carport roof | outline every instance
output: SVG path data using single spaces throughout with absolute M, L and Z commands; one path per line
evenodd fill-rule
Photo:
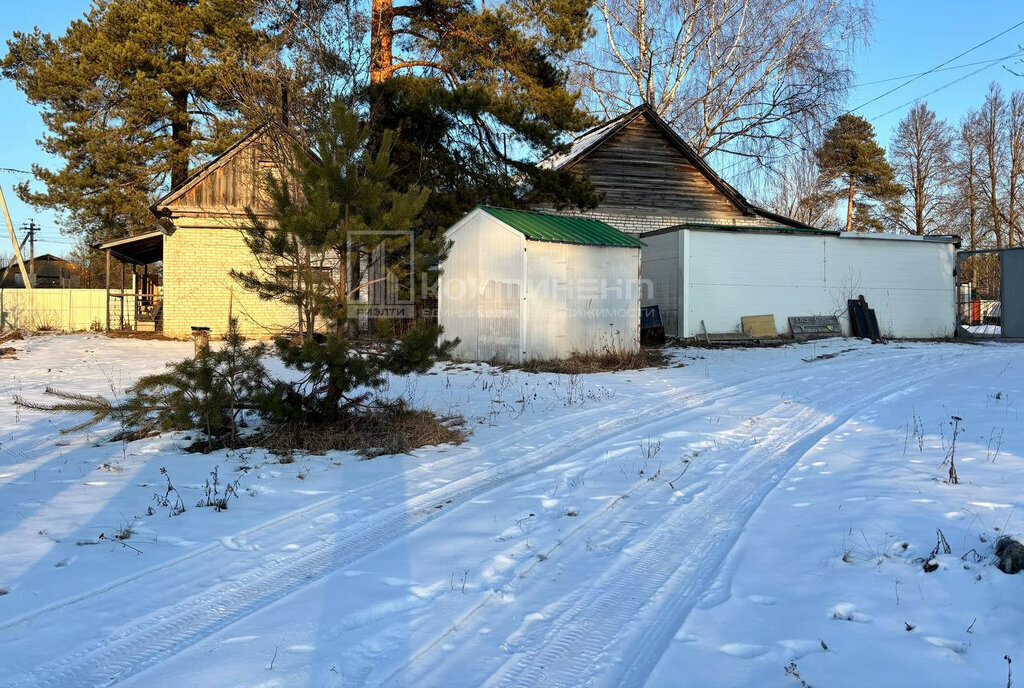
M 486 206 L 479 206 L 483 211 L 524 235 L 529 240 L 600 246 L 639 247 L 646 246 L 643 242 L 601 221 L 585 218 L 516 210 Z
M 122 262 L 140 265 L 145 265 L 163 260 L 163 242 L 164 232 L 160 229 L 133 236 L 112 240 L 92 245 L 95 249 L 108 251 Z

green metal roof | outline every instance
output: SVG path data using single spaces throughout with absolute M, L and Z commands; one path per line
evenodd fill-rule
M 562 216 L 537 212 L 513 210 L 486 206 L 479 206 L 482 210 L 519 232 L 531 240 L 602 246 L 642 247 L 646 245 L 632 236 L 628 235 L 601 221 L 586 218 Z

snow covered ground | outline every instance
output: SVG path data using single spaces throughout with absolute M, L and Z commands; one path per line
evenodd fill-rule
M 124 444 L 104 441 L 104 434 L 60 435 L 75 421 L 14 408 L 11 395 L 38 396 L 46 386 L 108 394 L 190 352 L 191 344 L 78 336 L 37 337 L 14 343 L 19 355 L 0 364 L 0 686 L 642 686 L 799 686 L 794 670 L 812 686 L 917 685 L 1007 685 L 1007 656 L 1024 659 L 1024 575 L 1007 576 L 991 565 L 993 543 L 1001 533 L 1024 534 L 1024 428 L 1020 416 L 1024 377 L 1024 345 L 888 344 L 838 340 L 762 350 L 675 350 L 669 368 L 575 377 L 502 371 L 480 365 L 438 366 L 427 375 L 393 382 L 388 392 L 442 412 L 461 411 L 473 432 L 468 443 L 361 461 L 354 455 L 298 456 L 289 464 L 258 451 L 187 454 L 184 434 Z M 214 468 L 221 488 L 237 479 L 239 495 L 224 512 L 197 506 Z M 960 485 L 945 483 L 953 415 L 962 418 L 955 456 Z M 187 510 L 176 516 L 162 499 L 170 480 Z M 937 570 L 926 574 L 922 565 L 938 543 Z

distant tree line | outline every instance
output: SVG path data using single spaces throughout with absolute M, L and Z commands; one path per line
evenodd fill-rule
M 58 211 L 64 231 L 93 241 L 151 228 L 150 204 L 255 124 L 284 120 L 311 140 L 339 102 L 358 113 L 377 135 L 390 130 L 396 189 L 422 188 L 431 191 L 416 230 L 434 234 L 479 202 L 510 206 L 539 200 L 588 209 L 602 200 L 584 179 L 536 167 L 535 162 L 563 148 L 569 135 L 646 101 L 731 180 L 752 173 L 768 206 L 811 224 L 859 231 L 960 232 L 969 246 L 1012 246 L 1024 242 L 1024 91 L 1006 95 L 994 84 L 981 105 L 955 124 L 940 120 L 925 102 L 914 106 L 897 127 L 885 152 L 868 121 L 842 110 L 852 83 L 851 57 L 871 37 L 871 0 L 703 0 L 501 0 L 487 4 L 455 0 L 100 0 L 59 37 L 38 30 L 12 35 L 0 69 L 41 110 L 46 131 L 40 144 L 58 162 L 34 167 L 34 180 L 17 188 L 23 201 Z
M 1000 248 L 1024 245 L 1024 91 L 1016 90 L 1007 97 L 998 83 L 992 83 L 981 105 L 968 111 L 959 122 L 951 123 L 938 117 L 925 101 L 915 104 L 901 119 L 892 134 L 887 154 L 877 143 L 872 126 L 864 119 L 852 114 L 841 115 L 816 147 L 794 158 L 780 169 L 769 205 L 811 224 L 865 231 L 882 230 L 913 234 L 959 234 L 967 248 Z M 852 203 L 842 203 L 845 192 Z
M 338 100 L 362 115 L 376 131 L 394 130 L 395 184 L 432 191 L 419 221 L 423 232 L 443 227 L 479 202 L 517 206 L 528 188 L 532 199 L 587 208 L 601 201 L 589 184 L 567 173 L 537 168 L 533 163 L 565 145 L 568 135 L 643 102 L 651 103 L 702 154 L 736 154 L 755 168 L 777 169 L 839 113 L 851 81 L 850 57 L 871 32 L 870 0 L 808 3 L 804 0 L 607 0 L 503 0 L 485 3 L 452 0 L 98 0 L 60 36 L 37 30 L 12 35 L 0 69 L 41 110 L 46 131 L 40 145 L 57 163 L 34 167 L 34 180 L 18 187 L 19 197 L 37 207 L 57 210 L 64 231 L 94 241 L 152 227 L 149 204 L 254 125 L 286 117 L 296 130 L 315 133 Z

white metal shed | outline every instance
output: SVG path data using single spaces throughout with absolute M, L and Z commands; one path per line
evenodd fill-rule
M 438 318 L 446 339 L 461 340 L 453 353 L 459 359 L 519 363 L 530 360 L 564 358 L 576 353 L 621 350 L 634 351 L 639 348 L 640 262 L 641 241 L 597 220 L 481 206 L 475 209 L 445 232 L 452 244 L 439 281 Z
M 955 282 L 956 238 L 837 232 L 828 230 L 706 226 L 692 224 L 644 234 L 643 277 L 653 287 L 644 291 L 644 305 L 659 305 L 668 334 L 686 338 L 698 336 L 703 328 L 709 332 L 738 332 L 742 315 L 774 314 L 779 333 L 787 333 L 789 316 L 837 315 L 848 335 L 847 300 L 863 295 L 876 313 L 883 336 L 898 338 L 951 337 L 956 327 Z

